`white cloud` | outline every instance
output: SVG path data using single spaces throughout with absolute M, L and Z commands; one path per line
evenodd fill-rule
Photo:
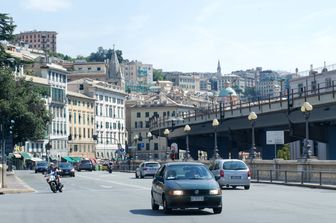
M 22 3 L 23 6 L 28 9 L 40 11 L 51 12 L 55 12 L 66 9 L 70 7 L 73 0 L 23 0 Z

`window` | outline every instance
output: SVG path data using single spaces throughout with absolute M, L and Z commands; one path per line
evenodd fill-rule
M 135 128 L 138 128 L 138 124 L 139 123 L 135 122 Z
M 145 123 L 145 127 L 148 128 L 150 127 L 149 122 L 150 121 L 146 121 Z
M 145 117 L 149 117 L 149 112 L 146 112 L 145 115 Z
M 148 143 L 146 143 L 146 150 L 150 150 L 150 144 Z
M 141 118 L 141 113 L 139 112 L 137 112 L 137 118 Z
M 84 90 L 84 85 L 82 84 L 79 85 L 79 90 Z
M 154 143 L 154 150 L 158 150 L 158 143 Z

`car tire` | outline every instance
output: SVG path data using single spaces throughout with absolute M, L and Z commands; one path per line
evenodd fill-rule
M 236 186 L 232 186 L 233 189 L 236 189 L 238 187 Z
M 137 171 L 135 174 L 135 178 L 139 178 L 137 174 Z
M 166 200 L 164 196 L 163 197 L 162 201 L 163 199 L 163 209 L 165 214 L 170 214 L 172 211 L 172 209 L 168 207 L 167 201 Z
M 140 178 L 144 178 L 144 177 L 140 171 Z
M 214 215 L 215 214 L 220 214 L 222 211 L 222 207 L 216 207 L 218 208 L 213 208 Z
M 246 186 L 244 186 L 245 191 L 246 190 L 249 190 L 250 189 L 250 185 Z
M 152 210 L 156 210 L 154 211 L 159 210 L 159 205 L 156 204 L 154 200 L 153 196 L 151 196 L 151 204 Z
M 36 173 L 37 173 L 36 169 L 35 172 Z

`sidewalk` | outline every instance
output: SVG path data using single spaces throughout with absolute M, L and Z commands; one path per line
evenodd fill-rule
M 0 195 L 4 194 L 8 194 L 25 193 L 34 192 L 35 190 L 29 186 L 19 178 L 16 176 L 14 172 L 7 172 L 6 182 L 6 188 L 0 188 Z
M 336 185 L 322 185 L 311 183 L 306 183 L 302 184 L 299 182 L 288 182 L 286 183 L 282 181 L 278 181 L 274 180 L 271 182 L 272 181 L 259 180 L 259 181 L 252 179 L 251 181 L 252 183 L 269 184 L 274 184 L 288 186 L 306 187 L 308 188 L 325 189 L 332 190 L 336 190 Z

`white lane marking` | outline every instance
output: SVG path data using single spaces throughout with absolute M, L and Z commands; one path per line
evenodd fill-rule
M 108 189 L 112 188 L 114 186 L 106 185 L 100 185 L 100 187 Z
M 85 176 L 80 175 L 82 176 L 77 176 L 80 177 L 92 180 L 106 182 L 119 185 L 124 186 L 130 187 L 133 188 L 141 189 L 150 190 L 150 188 L 149 187 L 145 187 L 131 184 L 123 183 L 110 180 L 108 180 L 97 178 Z

